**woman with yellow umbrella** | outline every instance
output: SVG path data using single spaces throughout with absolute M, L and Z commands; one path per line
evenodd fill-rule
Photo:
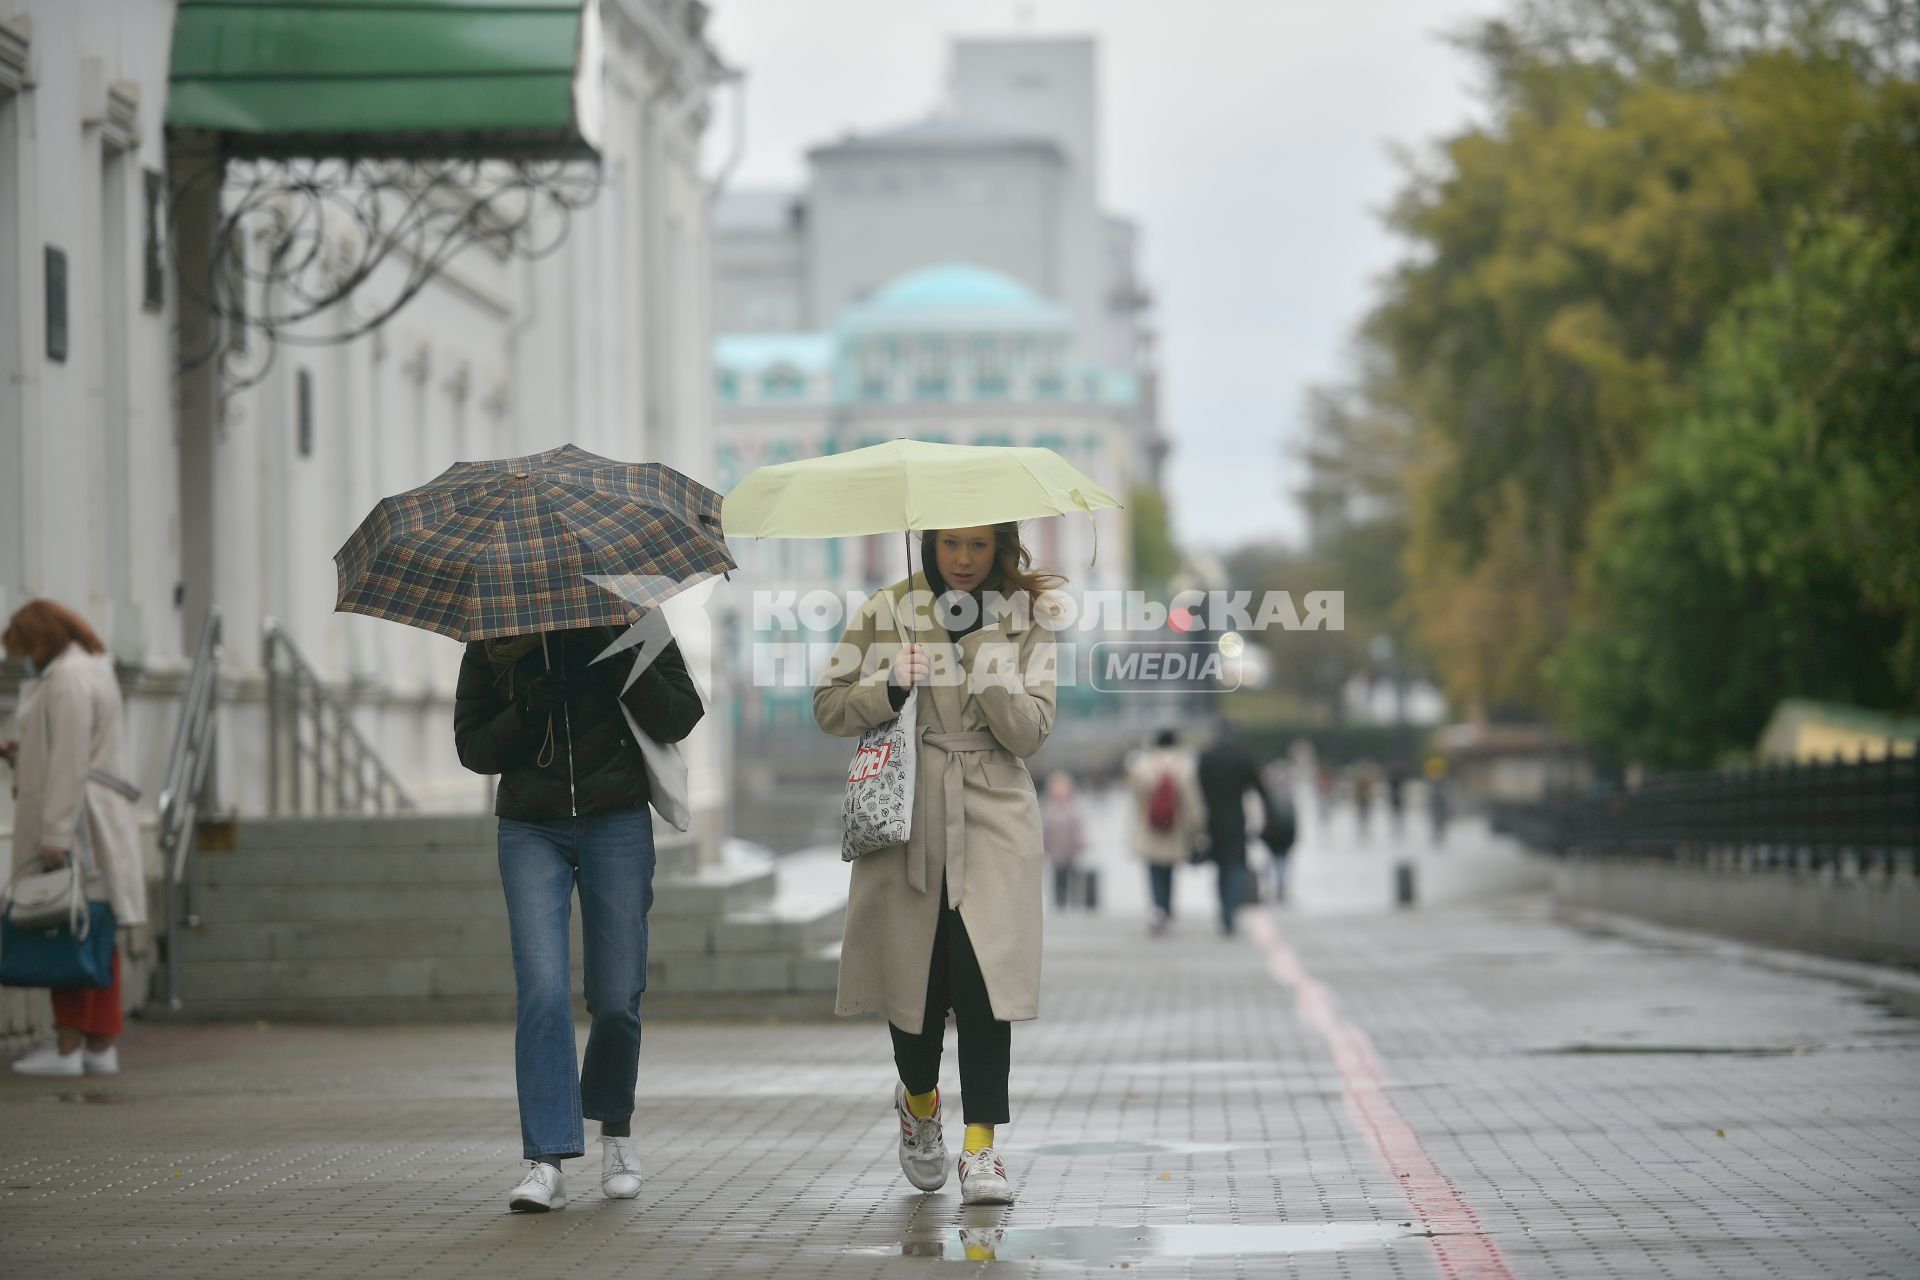
M 1034 568 L 1016 521 L 1119 504 L 1049 449 L 951 446 L 899 440 L 866 449 L 762 469 L 729 495 L 722 517 L 730 536 L 850 536 L 896 530 L 918 532 L 923 569 L 877 592 L 850 622 L 813 693 L 815 719 L 829 734 L 855 738 L 899 719 L 914 726 L 910 822 L 907 839 L 858 855 L 852 873 L 836 1009 L 842 1016 L 877 1011 L 887 1016 L 899 1080 L 894 1093 L 902 1171 L 923 1192 L 943 1187 L 948 1171 L 938 1080 L 947 1014 L 955 1017 L 966 1135 L 958 1166 L 963 1202 L 1010 1204 L 1013 1187 L 995 1143 L 995 1128 L 1010 1120 L 1011 1023 L 1038 1016 L 1043 864 L 1038 802 L 1025 762 L 1045 743 L 1054 723 L 1060 576 Z

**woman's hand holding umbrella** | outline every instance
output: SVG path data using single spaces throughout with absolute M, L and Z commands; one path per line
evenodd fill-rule
M 890 683 L 901 688 L 911 688 L 925 681 L 931 673 L 931 661 L 926 649 L 918 644 L 911 643 L 903 646 L 890 672 Z
M 549 670 L 529 682 L 523 696 L 525 710 L 530 713 L 550 713 L 560 709 L 565 704 L 568 693 L 567 675 L 561 670 Z

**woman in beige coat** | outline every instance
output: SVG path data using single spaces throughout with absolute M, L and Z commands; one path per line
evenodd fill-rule
M 22 688 L 19 738 L 0 745 L 0 753 L 14 768 L 14 872 L 33 860 L 54 868 L 71 857 L 82 860 L 86 897 L 111 905 L 117 931 L 136 953 L 145 947 L 146 886 L 123 744 L 121 695 L 112 662 L 92 629 L 69 609 L 49 600 L 34 600 L 13 614 L 0 640 L 8 661 L 26 661 L 31 678 Z M 119 1068 L 115 1041 L 122 1029 L 121 966 L 116 949 L 111 987 L 51 992 L 57 1042 L 13 1063 L 19 1074 L 67 1076 L 116 1073 Z
M 1191 754 L 1180 749 L 1175 732 L 1167 728 L 1156 735 L 1154 745 L 1135 756 L 1126 769 L 1127 784 L 1134 804 L 1133 852 L 1147 864 L 1151 899 L 1150 931 L 1157 936 L 1165 932 L 1173 912 L 1173 892 L 1176 869 L 1190 857 L 1205 828 L 1206 812 L 1197 782 L 1196 763 Z
M 836 1011 L 844 1016 L 877 1010 L 888 1018 L 900 1080 L 894 1100 L 901 1127 L 900 1160 L 911 1183 L 926 1192 L 943 1186 L 948 1172 L 937 1084 L 946 1013 L 955 1015 L 967 1136 L 957 1167 L 967 1203 L 1010 1203 L 1013 1193 L 993 1143 L 993 1127 L 1008 1120 L 1011 1023 L 1038 1016 L 1044 857 L 1037 797 L 1024 760 L 1042 747 L 1052 727 L 1055 705 L 1054 632 L 1058 614 L 1045 594 L 1062 580 L 1033 570 L 1015 524 L 924 532 L 922 572 L 880 591 L 854 617 L 814 691 L 815 720 L 829 733 L 851 738 L 894 717 L 910 695 L 918 699 L 918 764 L 910 842 L 864 855 L 853 864 Z

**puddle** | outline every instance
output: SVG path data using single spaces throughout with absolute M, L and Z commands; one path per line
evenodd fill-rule
M 1157 1258 L 1229 1257 L 1324 1252 L 1384 1246 L 1429 1235 L 1408 1224 L 1368 1222 L 1355 1223 L 1246 1225 L 1234 1224 L 1187 1224 L 1164 1226 L 1077 1226 L 1042 1228 L 944 1227 L 911 1232 L 898 1246 L 856 1248 L 850 1252 L 868 1256 L 907 1256 L 953 1261 L 1041 1261 L 1106 1264 L 1129 1264 Z
M 57 1101 L 65 1103 L 118 1104 L 124 1100 L 119 1094 L 91 1091 L 61 1092 L 53 1096 Z
M 1704 1206 L 1720 1228 L 1731 1238 L 1746 1240 L 1794 1240 L 1808 1236 L 1806 1210 L 1790 1205 L 1754 1203 L 1735 1200 L 1707 1201 Z
M 1197 1154 L 1214 1154 L 1245 1150 L 1268 1150 L 1272 1144 L 1256 1144 L 1211 1142 L 1150 1142 L 1121 1140 L 1117 1141 L 1085 1141 L 1042 1145 L 1028 1149 L 1033 1156 L 1069 1157 L 1162 1154 L 1190 1155 Z
M 1563 1045 L 1530 1049 L 1523 1052 L 1537 1056 L 1576 1055 L 1688 1055 L 1757 1057 L 1802 1055 L 1822 1051 L 1826 1046 L 1819 1044 L 1792 1046 L 1746 1046 L 1663 1044 L 1633 1044 L 1576 1042 Z
M 1911 1019 L 1920 1018 L 1920 994 L 1901 990 L 1879 989 L 1849 997 L 1853 1002 L 1872 1008 L 1879 1016 L 1896 1019 Z

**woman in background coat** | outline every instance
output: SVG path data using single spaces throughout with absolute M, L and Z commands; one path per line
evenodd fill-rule
M 0 755 L 14 767 L 14 871 L 35 859 L 50 869 L 76 857 L 82 862 L 86 897 L 110 904 L 121 943 L 134 955 L 145 950 L 146 883 L 125 758 L 122 701 L 113 663 L 94 631 L 72 611 L 48 599 L 30 601 L 13 615 L 0 639 L 8 662 L 25 662 L 30 678 L 21 690 L 18 739 L 0 743 Z M 123 1029 L 120 952 L 116 947 L 110 987 L 52 991 L 56 1041 L 13 1063 L 15 1073 L 41 1077 L 118 1073 L 116 1039 Z

